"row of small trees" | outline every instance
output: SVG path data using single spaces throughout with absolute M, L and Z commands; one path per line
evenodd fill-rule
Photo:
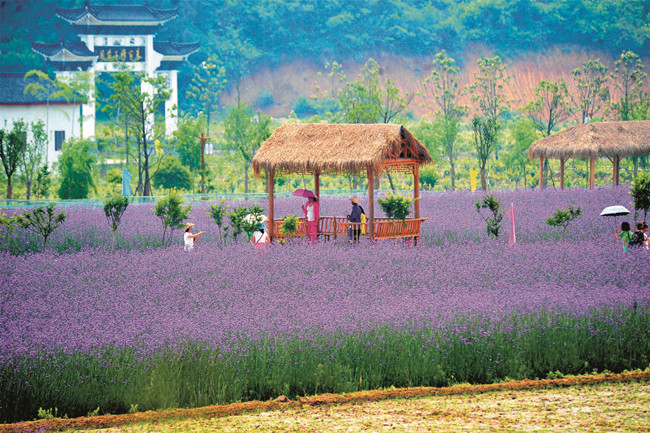
M 501 210 L 501 206 L 500 201 L 495 198 L 493 194 L 485 196 L 480 200 L 475 203 L 476 210 L 479 214 L 486 224 L 486 231 L 488 235 L 498 239 L 500 233 L 502 221 L 505 215 Z M 630 188 L 630 194 L 633 200 L 635 212 L 634 217 L 635 223 L 643 213 L 643 217 L 641 221 L 646 222 L 647 214 L 650 209 L 650 172 L 644 172 L 636 177 Z M 561 240 L 567 231 L 569 224 L 576 219 L 582 214 L 581 207 L 574 208 L 572 204 L 566 209 L 556 209 L 555 213 L 546 219 L 546 224 L 552 227 L 562 227 L 559 237 Z

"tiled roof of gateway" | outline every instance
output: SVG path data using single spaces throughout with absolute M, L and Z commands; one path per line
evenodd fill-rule
M 138 5 L 91 5 L 87 2 L 83 8 L 56 8 L 56 14 L 66 20 L 73 22 L 80 20 L 89 14 L 99 21 L 112 22 L 130 22 L 134 21 L 155 23 L 168 21 L 178 16 L 178 8 L 172 9 L 161 9 L 150 7 L 146 4 Z
M 48 44 L 32 43 L 32 49 L 37 52 L 47 57 L 53 56 L 63 50 L 67 50 L 73 54 L 82 57 L 97 57 L 97 55 L 88 49 L 85 43 L 78 41 L 69 42 L 68 40 L 53 44 Z
M 183 56 L 191 54 L 199 49 L 200 45 L 200 42 L 186 43 L 178 43 L 169 41 L 167 42 L 154 42 L 154 50 L 159 53 L 163 55 L 172 56 Z
M 0 73 L 0 104 L 24 105 L 35 104 L 43 104 L 47 103 L 44 99 L 40 99 L 29 93 L 25 93 L 25 89 L 29 83 L 39 80 L 35 77 L 29 78 L 26 80 L 24 77 L 24 73 Z M 52 103 L 69 103 L 62 97 L 57 98 L 51 98 L 49 102 Z

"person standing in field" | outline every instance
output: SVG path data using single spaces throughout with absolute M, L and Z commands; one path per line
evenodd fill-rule
M 202 231 L 193 235 L 192 230 L 194 224 L 190 222 L 185 225 L 184 238 L 184 251 L 192 251 L 194 248 L 195 240 L 201 235 L 205 233 Z
M 305 216 L 307 223 L 307 235 L 313 244 L 317 241 L 318 228 L 319 216 L 319 206 L 318 199 L 314 197 L 309 197 L 307 202 L 302 207 L 303 212 Z
M 352 223 L 358 223 L 356 224 L 352 224 L 348 232 L 350 242 L 358 242 L 360 236 L 361 228 L 361 220 L 362 210 L 359 204 L 358 197 L 354 197 L 351 199 L 352 207 L 351 213 L 347 217 L 348 221 Z
M 623 251 L 627 251 L 629 247 L 629 243 L 633 236 L 630 226 L 628 222 L 622 222 L 621 227 L 621 233 L 619 234 L 615 228 L 614 232 L 617 238 L 621 239 L 623 242 Z
M 256 251 L 262 251 L 265 247 L 266 243 L 269 242 L 268 235 L 264 222 L 267 220 L 265 216 L 264 219 L 253 233 L 251 238 L 251 242 L 254 246 Z

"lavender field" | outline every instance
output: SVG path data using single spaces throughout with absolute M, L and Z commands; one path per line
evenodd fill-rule
M 632 208 L 628 188 L 556 191 L 507 191 L 494 193 L 504 206 L 513 203 L 517 214 L 517 246 L 507 247 L 508 223 L 500 240 L 487 239 L 485 224 L 473 208 L 481 193 L 423 194 L 420 213 L 427 218 L 418 247 L 390 241 L 352 246 L 341 243 L 271 245 L 259 254 L 241 239 L 222 248 L 206 204 L 195 204 L 190 216 L 197 229 L 207 232 L 192 253 L 183 252 L 180 231 L 172 247 L 159 247 L 162 226 L 149 205 L 131 205 L 125 214 L 116 251 L 110 252 L 111 234 L 100 207 L 69 207 L 65 227 L 54 234 L 43 251 L 38 238 L 19 232 L 4 240 L 0 267 L 0 422 L 35 419 L 39 408 L 54 408 L 70 416 L 85 415 L 99 407 L 101 413 L 203 405 L 248 400 L 389 387 L 493 382 L 498 380 L 644 368 L 650 367 L 650 254 L 646 251 L 624 252 L 613 234 L 614 220 L 597 216 L 604 207 L 618 203 Z M 574 222 L 564 240 L 544 221 L 557 209 L 571 205 L 582 207 L 583 216 Z M 348 198 L 323 198 L 320 215 L 345 215 L 349 210 Z M 278 199 L 276 214 L 299 213 L 300 199 Z

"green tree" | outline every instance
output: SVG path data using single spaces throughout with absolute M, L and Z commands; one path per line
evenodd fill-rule
M 34 187 L 34 193 L 37 198 L 47 198 L 49 194 L 49 190 L 51 183 L 50 172 L 47 164 L 44 164 L 37 172 L 36 179 Z
M 563 79 L 560 78 L 555 81 L 545 80 L 540 81 L 533 90 L 535 94 L 535 98 L 526 105 L 524 109 L 526 113 L 533 121 L 535 125 L 542 133 L 544 137 L 549 136 L 556 125 L 560 122 L 564 120 L 570 115 L 571 111 L 569 104 L 568 89 Z
M 207 135 L 210 136 L 210 125 L 212 118 L 212 114 L 219 108 L 219 97 L 226 84 L 225 73 L 226 75 L 225 67 L 221 63 L 216 55 L 212 54 L 209 58 L 193 68 L 193 76 L 187 92 L 187 97 L 198 112 L 204 114 L 206 118 Z
M 24 212 L 24 214 L 16 216 L 16 221 L 19 226 L 23 228 L 31 231 L 39 235 L 43 238 L 43 248 L 46 247 L 49 236 L 66 220 L 66 216 L 65 212 L 56 213 L 55 208 L 55 204 L 52 203 L 45 207 L 41 206 Z
M 455 161 L 458 153 L 456 144 L 457 140 L 459 119 L 467 113 L 467 107 L 459 103 L 461 92 L 459 88 L 460 74 L 460 68 L 455 64 L 455 60 L 443 50 L 437 53 L 433 61 L 433 69 L 431 75 L 424 80 L 423 85 L 426 93 L 425 98 L 429 101 L 428 105 L 437 116 L 435 128 L 441 148 L 450 165 L 451 190 L 455 190 L 456 173 L 455 168 Z
M 646 222 L 647 213 L 650 208 L 650 172 L 643 172 L 634 179 L 630 188 L 630 194 L 633 200 L 636 212 L 643 211 L 643 221 Z
M 226 217 L 227 210 L 230 205 L 225 204 L 225 198 L 223 198 L 217 203 L 211 204 L 208 212 L 210 216 L 218 227 L 219 231 L 219 237 L 221 245 L 224 247 L 228 233 L 228 228 L 225 224 L 224 218 Z
M 188 169 L 182 165 L 178 158 L 174 156 L 170 156 L 163 160 L 153 179 L 154 186 L 158 188 L 186 190 L 191 190 L 193 184 L 191 175 Z
M 579 116 L 579 123 L 585 122 L 587 118 L 591 118 L 601 110 L 601 102 L 607 101 L 609 97 L 609 89 L 607 86 L 608 72 L 608 68 L 601 63 L 600 59 L 585 61 L 581 68 L 577 68 L 572 71 L 574 84 L 576 90 L 571 98 L 575 111 Z
M 58 194 L 61 199 L 83 199 L 89 197 L 90 190 L 95 188 L 92 173 L 95 160 L 90 152 L 91 146 L 91 142 L 84 140 L 69 140 L 64 143 L 62 151 L 58 161 L 58 170 L 61 177 L 61 183 Z
M 553 227 L 557 226 L 562 227 L 562 231 L 560 234 L 560 240 L 562 240 L 564 235 L 567 230 L 569 224 L 574 220 L 578 218 L 581 214 L 581 208 L 574 209 L 573 205 L 570 205 L 568 209 L 562 209 L 557 208 L 556 212 L 550 217 L 546 220 L 546 224 Z
M 479 70 L 474 73 L 474 82 L 469 86 L 471 93 L 470 100 L 476 104 L 475 106 L 484 116 L 497 118 L 508 106 L 504 93 L 504 86 L 508 82 L 509 78 L 505 70 L 505 66 L 500 56 L 497 55 L 493 57 L 483 57 L 477 61 Z
M 504 215 L 500 209 L 500 201 L 495 198 L 493 194 L 483 196 L 482 200 L 476 202 L 475 205 L 476 210 L 484 221 L 486 222 L 486 228 L 487 234 L 498 238 L 500 231 L 501 225 Z M 482 213 L 482 209 L 486 209 L 488 212 L 487 216 Z
M 174 191 L 165 197 L 157 201 L 154 209 L 154 213 L 161 221 L 163 226 L 162 245 L 166 246 L 170 245 L 173 238 L 173 231 L 182 228 L 182 224 L 188 217 L 188 215 L 192 208 L 192 204 L 188 204 L 185 208 L 182 207 L 183 199 L 178 193 Z M 169 229 L 169 238 L 166 238 L 167 232 Z
M 249 193 L 249 172 L 254 155 L 264 140 L 270 136 L 269 126 L 270 122 L 270 118 L 262 113 L 254 113 L 250 107 L 243 102 L 235 107 L 232 107 L 224 121 L 224 133 L 225 147 L 230 150 L 234 150 L 241 158 L 244 164 L 244 187 L 245 193 Z
M 11 132 L 4 129 L 0 129 L 0 156 L 7 179 L 6 199 L 12 199 L 13 194 L 12 177 L 18 168 L 21 161 L 27 145 L 26 140 L 26 136 L 20 128 L 21 123 L 15 124 Z
M 32 95 L 41 100 L 46 100 L 46 131 L 49 131 L 49 116 L 50 100 L 62 97 L 65 91 L 62 87 L 62 83 L 57 79 L 53 79 L 46 73 L 39 70 L 30 70 L 25 74 L 24 79 L 29 83 L 25 88 L 24 92 Z
M 172 133 L 173 138 L 172 143 L 173 147 L 178 154 L 178 158 L 184 166 L 188 168 L 194 173 L 198 172 L 201 168 L 200 164 L 201 160 L 201 146 L 199 136 L 205 130 L 206 124 L 206 119 L 202 116 L 196 118 L 189 116 L 184 116 L 178 123 L 177 130 Z
M 44 163 L 47 156 L 47 134 L 43 120 L 37 120 L 39 121 L 30 123 L 31 135 L 31 139 L 27 140 L 25 150 L 22 155 L 20 163 L 21 173 L 21 177 L 25 184 L 26 188 L 26 199 L 29 200 L 31 196 L 32 185 L 39 166 Z
M 528 156 L 528 150 L 531 144 L 540 138 L 540 132 L 536 129 L 532 120 L 528 118 L 522 118 L 514 124 L 510 131 L 510 149 L 503 155 L 503 161 L 507 169 L 508 176 L 515 182 L 515 187 L 518 187 L 518 183 L 523 180 L 523 187 L 527 188 L 527 173 L 533 169 L 532 163 Z
M 122 219 L 124 213 L 129 205 L 129 201 L 128 197 L 116 194 L 105 201 L 103 208 L 107 220 L 112 233 L 112 249 L 114 252 L 116 239 L 116 234 Z
M 474 146 L 476 151 L 476 155 L 479 163 L 481 187 L 484 191 L 487 190 L 486 170 L 487 162 L 495 147 L 497 137 L 500 127 L 495 117 L 491 116 L 484 119 L 478 116 L 475 116 L 472 121 L 472 126 L 474 133 Z
M 619 97 L 617 101 L 612 101 L 611 107 L 618 115 L 620 119 L 625 121 L 632 120 L 632 114 L 635 108 L 640 102 L 642 98 L 642 90 L 647 74 L 643 71 L 644 65 L 641 59 L 636 53 L 627 50 L 622 52 L 621 56 L 615 63 L 615 69 L 611 77 L 614 82 L 615 87 L 619 93 Z
M 172 95 L 164 76 L 150 77 L 140 74 L 136 75 L 125 72 L 117 72 L 112 87 L 114 92 L 111 96 L 112 106 L 115 112 L 119 108 L 126 119 L 126 126 L 130 134 L 135 137 L 138 147 L 137 159 L 138 163 L 138 184 L 136 188 L 136 192 L 145 196 L 151 196 L 151 179 L 160 163 L 165 156 L 165 152 L 157 152 L 156 146 L 157 142 L 164 142 L 164 128 L 156 127 L 155 117 L 158 112 L 164 108 L 165 101 Z M 145 88 L 154 89 L 150 92 L 142 90 L 136 83 L 137 77 Z

